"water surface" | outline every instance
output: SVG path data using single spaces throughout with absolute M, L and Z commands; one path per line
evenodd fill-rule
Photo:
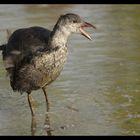
M 139 107 L 140 103 L 140 52 L 140 5 L 77 5 L 0 5 L 0 44 L 6 43 L 7 39 L 6 29 L 13 31 L 19 28 L 34 26 L 41 26 L 52 29 L 58 18 L 62 14 L 69 12 L 76 13 L 80 15 L 87 21 L 94 24 L 97 28 L 97 30 L 88 30 L 91 34 L 93 41 L 88 40 L 82 36 L 78 35 L 72 35 L 68 42 L 69 57 L 63 71 L 57 80 L 48 87 L 48 97 L 51 104 L 49 116 L 52 131 L 52 135 L 140 135 L 140 111 Z M 1 58 L 0 63 L 0 135 L 31 135 L 31 115 L 27 100 L 26 94 L 21 95 L 12 91 L 9 83 L 9 79 L 5 77 L 5 72 Z M 33 97 L 36 101 L 36 121 L 37 125 L 35 135 L 48 135 L 44 129 L 45 113 L 45 99 L 41 89 L 32 93 Z

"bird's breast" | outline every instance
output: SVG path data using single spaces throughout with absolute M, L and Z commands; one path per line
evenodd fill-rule
M 48 54 L 43 54 L 42 58 L 39 62 L 39 58 L 36 62 L 35 68 L 42 74 L 43 74 L 42 79 L 39 81 L 41 81 L 40 86 L 43 87 L 44 85 L 48 85 L 49 84 L 57 78 L 62 70 L 64 66 L 64 64 L 67 58 L 67 48 L 65 47 L 61 48 L 59 48 L 53 51 L 52 51 Z

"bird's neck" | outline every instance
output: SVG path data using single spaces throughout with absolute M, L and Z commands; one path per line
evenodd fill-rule
M 62 28 L 58 27 L 57 30 L 55 27 L 51 34 L 49 42 L 49 46 L 53 47 L 51 48 L 60 47 L 65 47 L 67 43 L 68 38 L 71 33 L 64 27 L 60 27 Z

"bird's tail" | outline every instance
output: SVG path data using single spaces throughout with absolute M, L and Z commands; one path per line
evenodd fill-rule
M 6 44 L 2 44 L 4 45 L 0 45 L 0 51 L 2 51 L 6 48 Z

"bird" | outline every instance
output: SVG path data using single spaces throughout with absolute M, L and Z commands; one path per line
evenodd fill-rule
M 67 59 L 68 52 L 68 48 L 67 44 L 68 38 L 71 34 L 76 33 L 80 34 L 86 37 L 87 39 L 92 40 L 90 35 L 83 29 L 86 27 L 91 27 L 95 29 L 97 28 L 93 25 L 84 21 L 79 15 L 72 13 L 68 13 L 66 14 L 60 15 L 55 25 L 54 26 L 52 31 L 40 26 L 36 26 L 25 28 L 18 29 L 11 34 L 9 38 L 7 44 L 0 45 L 0 49 L 2 52 L 3 61 L 5 69 L 9 76 L 11 88 L 12 88 L 14 92 L 27 93 L 28 102 L 31 112 L 32 117 L 35 116 L 35 112 L 32 106 L 32 97 L 31 95 L 32 91 L 42 89 L 45 96 L 46 101 L 47 111 L 49 110 L 49 102 L 47 96 L 47 88 L 60 74 L 63 69 L 65 63 Z

